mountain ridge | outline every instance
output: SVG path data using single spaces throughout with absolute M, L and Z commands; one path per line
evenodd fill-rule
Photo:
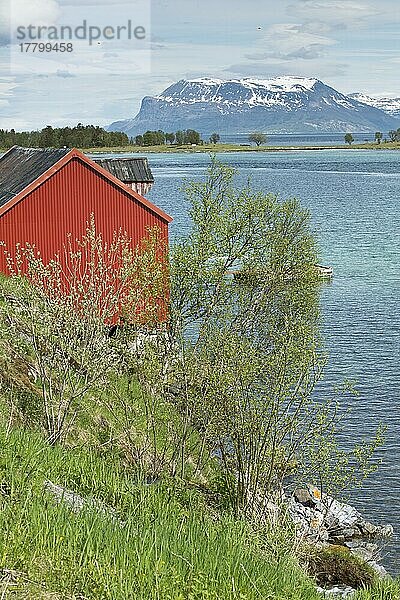
M 247 133 L 258 130 L 274 133 L 343 132 L 387 130 L 400 126 L 400 120 L 381 109 L 341 93 L 316 78 L 292 76 L 281 76 L 272 78 L 242 78 L 226 80 L 206 77 L 179 80 L 168 87 L 157 96 L 144 96 L 138 114 L 133 118 L 112 123 L 108 130 L 123 131 L 132 136 L 151 130 L 175 131 L 179 129 L 196 129 L 206 136 L 216 130 L 220 133 Z
M 385 97 L 381 97 L 375 98 L 362 93 L 353 93 L 348 95 L 349 97 L 354 99 L 361 103 L 377 108 L 390 115 L 396 118 L 400 118 L 400 97 L 394 98 Z

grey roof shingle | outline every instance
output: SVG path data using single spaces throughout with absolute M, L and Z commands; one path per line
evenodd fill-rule
M 121 181 L 125 183 L 154 183 L 154 178 L 149 166 L 147 158 L 141 157 L 130 157 L 128 158 L 117 158 L 97 159 L 93 159 L 97 164 L 109 172 Z
M 0 158 L 0 208 L 11 200 L 20 192 L 37 179 L 66 155 L 70 152 L 69 148 L 58 149 L 38 148 L 26 148 L 14 146 Z M 123 158 L 95 159 L 94 161 L 121 181 L 125 183 L 153 183 L 154 179 L 147 158 Z
M 0 158 L 0 207 L 4 205 L 30 184 L 37 179 L 68 153 L 71 149 L 53 149 L 31 148 L 24 148 L 15 146 Z

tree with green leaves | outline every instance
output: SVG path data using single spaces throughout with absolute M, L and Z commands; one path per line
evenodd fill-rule
M 146 146 L 152 146 L 163 145 L 165 142 L 165 134 L 162 130 L 153 131 L 147 130 L 143 135 L 143 145 Z
M 10 276 L 0 283 L 0 356 L 10 366 L 17 364 L 30 383 L 29 389 L 36 400 L 49 443 L 54 444 L 64 439 L 79 412 L 86 394 L 101 391 L 121 367 L 125 351 L 116 338 L 109 336 L 110 332 L 121 321 L 134 328 L 147 327 L 153 328 L 165 318 L 165 298 L 168 292 L 168 274 L 165 258 L 165 248 L 157 231 L 152 229 L 136 248 L 132 248 L 130 238 L 120 232 L 115 234 L 113 241 L 107 245 L 96 231 L 93 214 L 85 235 L 79 240 L 67 239 L 63 254 L 45 264 L 36 248 L 28 245 L 5 251 Z
M 190 145 L 197 145 L 201 144 L 201 137 L 200 133 L 195 130 L 191 129 L 188 129 L 184 131 L 184 143 Z
M 129 143 L 129 138 L 125 133 L 114 131 L 107 132 L 101 127 L 79 123 L 76 127 L 53 128 L 51 125 L 47 126 L 40 131 L 16 132 L 13 129 L 9 130 L 0 129 L 0 148 L 9 148 L 16 144 L 25 147 L 74 147 L 85 148 L 107 146 L 127 146 Z
M 219 457 L 222 474 L 236 514 L 255 515 L 281 487 L 289 473 L 302 482 L 314 482 L 328 490 L 355 481 L 357 473 L 367 473 L 375 439 L 363 454 L 355 447 L 354 454 L 343 452 L 337 446 L 337 408 L 335 403 L 317 401 L 314 390 L 323 373 L 325 359 L 319 332 L 319 286 L 316 274 L 317 251 L 307 212 L 295 199 L 282 201 L 273 195 L 254 191 L 248 186 L 237 191 L 234 186 L 234 170 L 213 160 L 205 181 L 190 184 L 186 189 L 191 208 L 192 229 L 187 237 L 174 245 L 171 251 L 171 322 L 169 332 L 177 349 L 177 360 L 171 364 L 169 379 L 175 386 L 174 403 L 187 418 L 191 428 L 199 430 L 209 457 Z M 347 469 L 351 459 L 354 470 Z
M 175 134 L 175 135 L 176 144 L 179 146 L 184 144 L 184 132 L 180 130 L 178 130 Z
M 166 133 L 165 135 L 165 139 L 167 143 L 173 144 L 175 140 L 175 133 L 171 132 L 172 133 Z
M 255 143 L 258 148 L 261 144 L 265 144 L 267 140 L 267 135 L 261 132 L 253 132 L 248 136 L 248 140 L 253 143 Z
M 210 143 L 215 145 L 216 144 L 220 141 L 220 135 L 217 133 L 213 133 L 210 137 L 209 139 Z
M 382 132 L 377 131 L 375 134 L 374 138 L 377 143 L 380 144 L 382 140 L 383 136 Z
M 124 442 L 147 477 L 165 472 L 178 478 L 195 477 L 206 463 L 209 471 L 216 473 L 236 515 L 257 518 L 265 512 L 266 503 L 280 495 L 288 475 L 297 482 L 314 484 L 328 492 L 358 482 L 374 468 L 371 458 L 381 436 L 347 451 L 340 450 L 337 434 L 341 426 L 336 402 L 324 401 L 315 394 L 326 360 L 319 330 L 319 283 L 315 267 L 318 255 L 308 213 L 296 199 L 282 200 L 274 195 L 235 186 L 235 170 L 213 159 L 205 180 L 186 185 L 191 221 L 189 233 L 172 246 L 167 266 L 163 241 L 151 236 L 145 246 L 132 250 L 126 237 L 116 234 L 113 244 L 104 246 L 92 223 L 78 247 L 71 245 L 66 266 L 57 259 L 45 265 L 33 248 L 20 249 L 8 259 L 12 277 L 0 289 L 0 360 L 24 365 L 38 400 L 50 444 L 58 441 L 68 432 L 87 394 L 98 394 L 111 415 L 118 401 L 124 416 Z M 115 339 L 109 337 L 109 325 L 120 315 L 125 319 Z M 139 385 L 141 402 L 139 407 L 129 393 Z M 132 415 L 141 423 L 141 432 L 131 431 Z M 19 266 L 29 264 L 28 279 L 23 277 Z M 161 448 L 158 433 L 162 430 Z
M 354 138 L 352 134 L 350 133 L 346 133 L 344 138 L 346 143 L 350 145 L 354 142 Z
M 141 135 L 136 135 L 135 138 L 135 144 L 138 146 L 143 146 L 144 144 L 143 136 Z

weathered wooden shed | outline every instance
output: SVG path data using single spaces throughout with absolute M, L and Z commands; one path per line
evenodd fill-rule
M 168 224 L 173 220 L 166 213 L 132 188 L 133 184 L 138 184 L 143 172 L 143 191 L 153 178 L 146 160 L 132 159 L 103 160 L 93 161 L 77 149 L 41 149 L 14 147 L 0 158 L 0 239 L 11 252 L 18 244 L 34 244 L 40 251 L 44 261 L 48 261 L 64 247 L 68 234 L 72 234 L 73 238 L 82 238 L 91 214 L 95 214 L 96 228 L 106 241 L 112 241 L 113 234 L 121 229 L 129 235 L 134 246 L 145 236 L 147 228 L 158 226 L 165 240 L 168 241 Z M 0 251 L 0 271 L 6 272 L 6 263 L 4 253 Z
M 154 178 L 148 163 L 147 158 L 142 157 L 122 158 L 94 159 L 97 164 L 111 173 L 138 193 L 144 196 L 150 191 L 154 183 Z

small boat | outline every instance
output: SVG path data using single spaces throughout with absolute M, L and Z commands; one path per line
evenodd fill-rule
M 318 273 L 319 277 L 326 279 L 330 279 L 333 278 L 333 268 L 329 266 L 325 266 L 316 264 L 315 267 Z

